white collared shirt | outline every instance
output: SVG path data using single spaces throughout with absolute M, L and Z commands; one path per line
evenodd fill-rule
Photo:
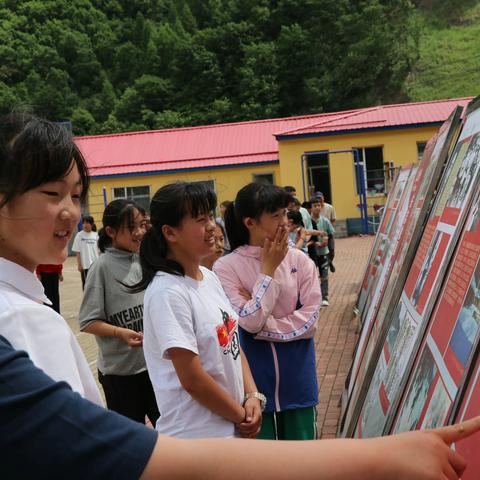
M 72 388 L 86 398 L 102 406 L 103 404 L 99 391 L 84 355 L 73 333 L 64 319 L 56 312 L 42 303 L 51 303 L 45 295 L 43 287 L 33 273 L 13 262 L 0 257 L 0 335 L 4 336 L 12 345 L 15 349 L 26 351 L 33 363 L 56 381 L 66 381 Z

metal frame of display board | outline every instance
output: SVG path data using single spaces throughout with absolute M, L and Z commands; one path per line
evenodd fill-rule
M 348 401 L 341 424 L 343 435 L 349 437 L 353 436 L 368 391 L 387 335 L 390 327 L 391 318 L 401 297 L 401 294 L 417 249 L 420 243 L 424 229 L 427 223 L 434 204 L 434 195 L 442 181 L 444 175 L 447 170 L 446 166 L 450 158 L 449 153 L 450 146 L 456 141 L 460 132 L 460 117 L 462 109 L 458 106 L 452 114 L 451 130 L 439 155 L 437 168 L 432 176 L 431 184 L 425 195 L 425 200 L 419 215 L 400 273 L 392 287 L 392 292 L 390 300 L 383 316 L 384 318 L 379 335 L 368 364 L 366 367 L 367 371 L 363 383 L 360 388 L 356 405 L 352 406 L 354 410 L 348 425 L 343 424 L 347 418 L 345 414 L 350 406 Z

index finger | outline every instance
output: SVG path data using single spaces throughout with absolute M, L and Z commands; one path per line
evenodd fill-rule
M 433 431 L 440 436 L 443 441 L 449 445 L 455 442 L 467 437 L 480 430 L 480 416 L 471 419 L 457 424 L 441 428 Z

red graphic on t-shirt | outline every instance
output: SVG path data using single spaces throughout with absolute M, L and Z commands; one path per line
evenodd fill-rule
M 219 342 L 220 346 L 224 348 L 228 347 L 232 340 L 232 338 L 235 332 L 237 323 L 235 319 L 230 316 L 227 312 L 221 310 L 222 316 L 223 324 L 217 326 L 216 329 Z

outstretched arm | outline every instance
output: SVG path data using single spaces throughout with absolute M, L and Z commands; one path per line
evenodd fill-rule
M 480 416 L 462 424 L 429 431 L 415 431 L 392 436 L 365 440 L 343 439 L 297 442 L 287 441 L 274 441 L 226 440 L 177 440 L 161 436 L 141 479 L 222 479 L 227 477 L 232 480 L 248 478 L 256 478 L 282 480 L 298 479 L 347 480 L 458 480 L 466 467 L 465 461 L 450 448 L 451 444 L 480 430 Z M 220 461 L 219 453 L 228 449 L 231 453 L 225 461 Z

